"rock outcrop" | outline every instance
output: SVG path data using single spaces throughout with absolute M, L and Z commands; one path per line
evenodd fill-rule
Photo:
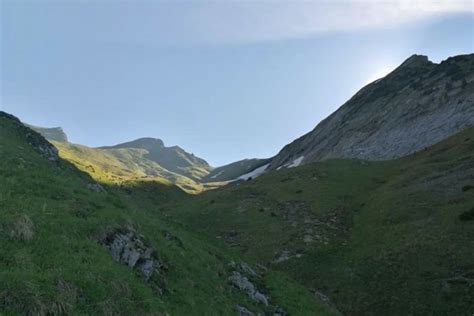
M 251 299 L 255 301 L 263 304 L 267 306 L 269 304 L 269 300 L 267 296 L 257 290 L 255 286 L 247 277 L 236 271 L 233 271 L 230 277 L 228 278 L 231 284 L 240 290 L 246 293 Z
M 235 308 L 236 310 L 238 315 L 241 316 L 254 316 L 255 314 L 250 311 L 246 308 L 242 306 L 238 305 L 237 304 Z
M 61 127 L 57 127 L 51 128 L 40 127 L 24 123 L 24 125 L 30 128 L 39 133 L 48 140 L 62 142 L 67 142 L 68 140 L 67 136 Z
M 115 261 L 128 266 L 130 268 L 140 272 L 145 280 L 149 280 L 157 270 L 165 268 L 165 266 L 158 258 L 155 252 L 152 248 L 145 245 L 144 238 L 129 230 L 121 230 L 108 234 L 101 242 L 109 251 Z

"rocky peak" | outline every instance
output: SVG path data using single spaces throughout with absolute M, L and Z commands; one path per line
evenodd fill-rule
M 127 147 L 132 148 L 139 148 L 146 149 L 161 148 L 165 147 L 164 143 L 161 139 L 149 137 L 144 137 L 122 144 L 123 145 L 127 145 Z
M 416 55 L 411 56 L 389 75 L 363 88 L 329 117 L 319 123 L 313 131 L 299 138 L 283 148 L 272 160 L 268 170 L 294 166 L 295 162 L 305 163 L 336 158 L 349 158 L 371 160 L 379 160 L 392 159 L 413 153 L 436 143 L 451 135 L 474 125 L 474 109 L 472 105 L 474 98 L 474 75 L 474 54 L 452 57 L 439 64 L 429 61 L 428 56 Z
M 128 142 L 112 146 L 98 147 L 101 149 L 118 149 L 122 148 L 129 149 L 144 149 L 149 152 L 143 156 L 146 158 L 157 163 L 164 168 L 170 171 L 195 179 L 199 179 L 207 175 L 212 168 L 210 166 L 205 160 L 194 155 L 177 146 L 166 147 L 163 141 L 160 139 L 148 137 L 144 137 Z
M 404 61 L 399 67 L 400 68 L 412 67 L 410 68 L 422 67 L 428 65 L 433 64 L 428 58 L 427 56 L 414 54 Z

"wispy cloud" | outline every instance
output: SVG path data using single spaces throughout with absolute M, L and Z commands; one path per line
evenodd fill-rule
M 250 0 L 233 1 L 229 0 L 211 1 L 174 0 L 170 1 L 131 0 L 125 1 L 106 0 L 92 1 L 17 1 L 7 0 L 1 4 L 8 9 L 10 5 L 23 14 L 28 11 L 32 19 L 25 18 L 25 31 L 34 26 L 36 32 L 42 32 L 48 37 L 61 36 L 60 40 L 89 40 L 148 43 L 195 44 L 196 43 L 230 43 L 253 42 L 288 39 L 311 36 L 327 32 L 346 31 L 394 26 L 432 16 L 458 12 L 474 12 L 473 0 L 402 0 L 396 1 L 362 0 L 285 0 Z M 4 10 L 4 19 L 8 18 L 10 10 Z M 30 21 L 37 21 L 36 25 L 31 25 Z
M 417 0 L 384 1 L 370 0 L 360 1 L 356 0 L 322 1 L 290 1 L 269 0 L 265 1 L 225 1 L 209 3 L 186 12 L 186 23 L 191 34 L 203 40 L 218 41 L 251 41 L 274 40 L 309 36 L 321 33 L 335 31 L 350 31 L 367 28 L 388 27 L 414 21 L 436 15 L 459 12 L 474 12 L 474 5 L 472 1 L 428 0 Z

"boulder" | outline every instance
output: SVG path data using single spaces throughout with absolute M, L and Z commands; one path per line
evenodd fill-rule
M 131 231 L 117 231 L 108 235 L 101 243 L 108 249 L 114 260 L 140 272 L 141 275 L 148 281 L 156 271 L 164 266 L 156 256 L 154 250 L 150 247 L 146 246 L 141 237 L 137 236 L 135 232 Z
M 267 296 L 257 290 L 257 289 L 254 285 L 247 277 L 236 271 L 233 271 L 231 276 L 228 278 L 232 285 L 244 292 L 253 300 L 264 305 L 268 306 L 268 302 L 269 300 Z

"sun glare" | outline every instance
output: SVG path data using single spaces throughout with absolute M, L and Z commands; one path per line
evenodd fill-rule
M 368 77 L 365 83 L 368 84 L 373 82 L 384 77 L 393 71 L 394 67 L 388 66 L 384 66 L 379 68 Z

